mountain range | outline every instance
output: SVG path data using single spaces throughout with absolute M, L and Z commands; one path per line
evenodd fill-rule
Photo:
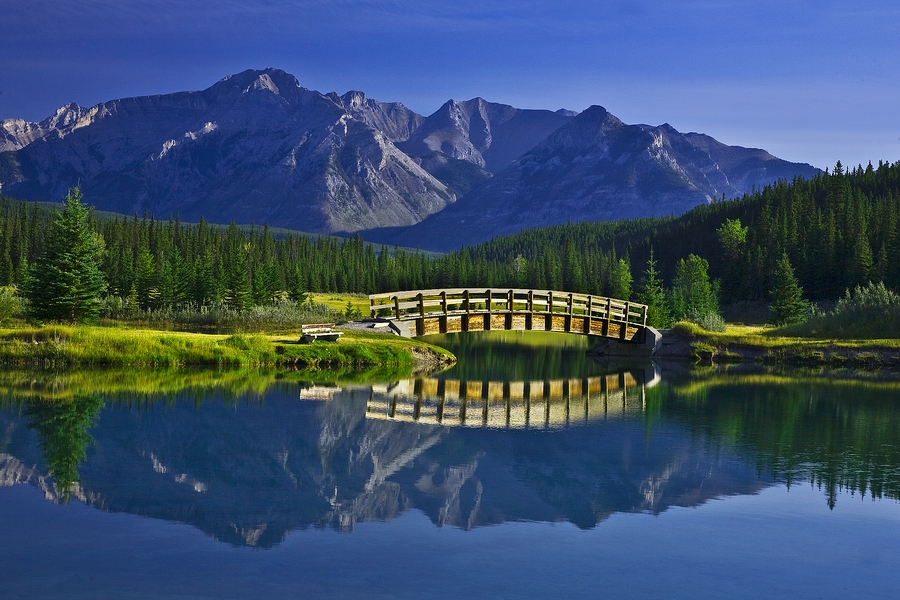
M 569 222 L 680 214 L 700 204 L 740 195 L 783 178 L 810 177 L 819 171 L 810 165 L 783 161 L 762 150 L 728 146 L 704 134 L 679 132 L 670 126 L 627 125 L 598 105 L 581 112 L 519 109 L 477 98 L 463 102 L 449 101 L 427 118 L 398 103 L 378 102 L 357 91 L 324 94 L 302 87 L 295 77 L 278 69 L 250 70 L 223 79 L 206 90 L 113 100 L 88 108 L 69 103 L 40 123 L 8 118 L 0 123 L 0 193 L 22 199 L 59 201 L 71 186 L 80 185 L 87 201 L 100 209 L 129 214 L 179 215 L 183 220 L 269 224 L 314 233 L 361 232 L 365 239 L 441 251 L 529 228 Z

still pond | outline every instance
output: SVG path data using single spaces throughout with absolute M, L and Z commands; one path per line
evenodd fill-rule
M 600 363 L 585 355 L 587 340 L 576 336 L 506 333 L 434 337 L 460 358 L 447 372 L 415 377 L 383 373 L 135 372 L 1 373 L 0 391 L 0 597 L 7 598 L 756 598 L 900 598 L 900 382 L 869 373 L 777 372 L 746 368 L 699 371 L 676 365 Z

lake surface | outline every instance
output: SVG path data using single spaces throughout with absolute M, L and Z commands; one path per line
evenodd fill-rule
M 585 355 L 586 338 L 507 332 L 434 338 L 460 356 L 460 364 L 443 373 L 414 378 L 376 374 L 342 374 L 335 380 L 320 373 L 162 372 L 1 373 L 0 380 L 0 597 L 7 598 L 638 598 L 897 598 L 900 577 L 900 384 L 868 374 L 662 369 L 653 364 L 598 363 Z

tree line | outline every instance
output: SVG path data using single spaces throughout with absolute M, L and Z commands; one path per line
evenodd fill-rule
M 718 302 L 770 299 L 773 287 L 790 274 L 808 299 L 837 299 L 846 289 L 880 280 L 889 288 L 900 288 L 900 166 L 899 162 L 845 170 L 841 164 L 809 180 L 782 181 L 736 200 L 720 200 L 698 207 L 682 216 L 599 223 L 577 223 L 530 230 L 439 256 L 365 243 L 359 236 L 348 238 L 272 232 L 267 226 L 224 226 L 133 216 L 85 214 L 84 221 L 98 242 L 97 266 L 105 284 L 105 293 L 146 310 L 174 307 L 200 307 L 218 303 L 239 309 L 287 300 L 302 301 L 308 292 L 368 293 L 439 287 L 515 287 L 564 290 L 654 302 L 665 299 L 660 311 L 681 318 L 690 310 L 715 310 Z M 48 247 L 59 208 L 50 205 L 22 202 L 0 199 L 0 285 L 27 287 Z M 692 297 L 684 296 L 699 285 Z

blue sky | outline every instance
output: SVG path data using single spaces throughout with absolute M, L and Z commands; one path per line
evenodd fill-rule
M 0 15 L 0 118 L 42 119 L 70 100 L 86 106 L 121 97 L 206 88 L 225 75 L 251 68 L 279 67 L 297 76 L 303 86 L 324 92 L 357 89 L 382 101 L 399 101 L 422 114 L 429 114 L 450 98 L 462 100 L 477 96 L 522 108 L 581 109 L 598 103 L 628 123 L 670 124 L 680 131 L 701 131 L 730 144 L 765 148 L 780 157 L 826 167 L 840 159 L 846 164 L 900 160 L 900 5 L 894 0 L 556 0 L 458 0 L 451 2 L 432 0 L 81 0 L 5 0 Z

